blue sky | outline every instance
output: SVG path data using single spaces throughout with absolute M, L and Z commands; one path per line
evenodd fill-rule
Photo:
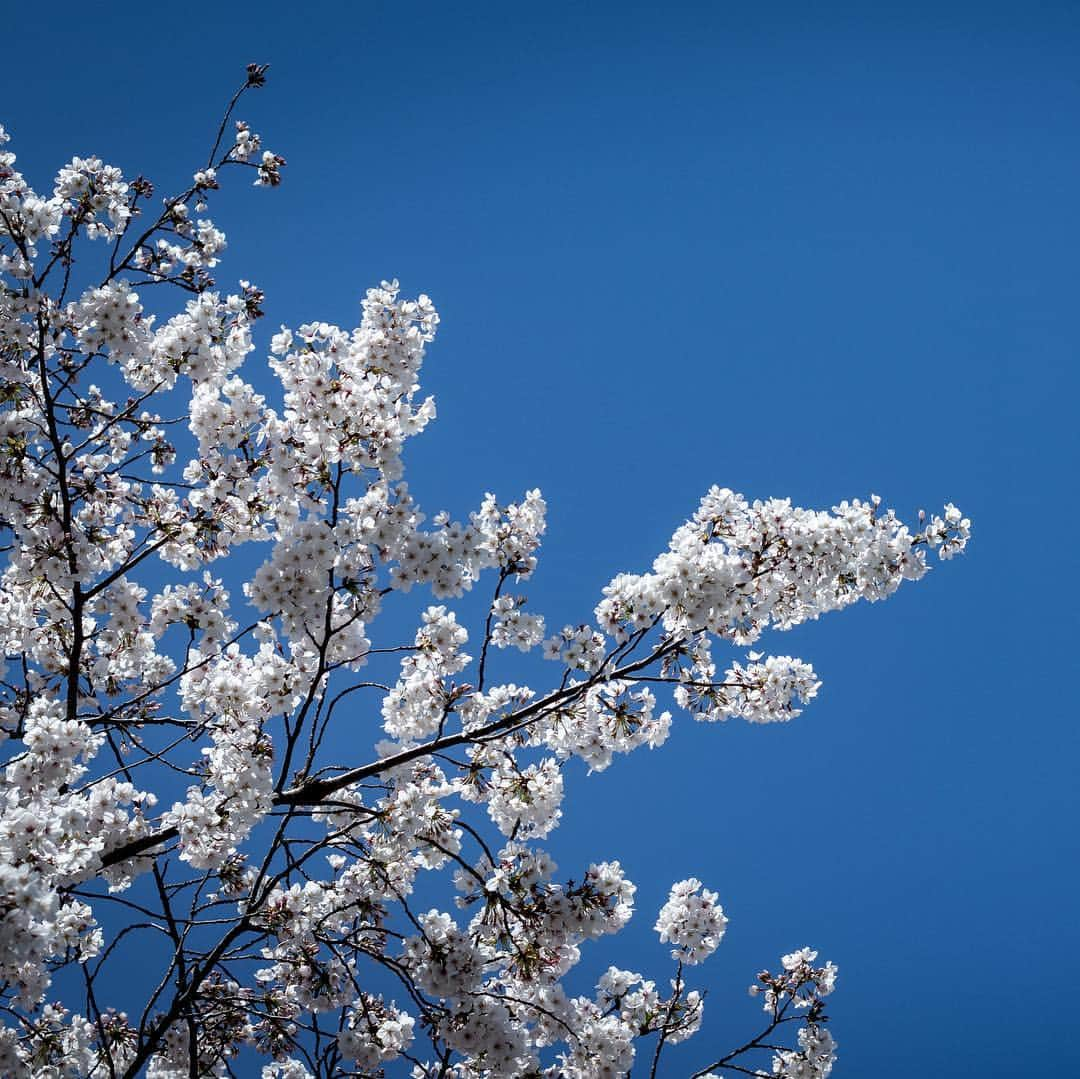
M 549 532 L 530 597 L 554 625 L 584 619 L 614 572 L 644 570 L 711 483 L 821 506 L 875 491 L 907 517 L 953 499 L 976 523 L 971 551 L 883 605 L 854 609 L 763 643 L 811 661 L 825 682 L 817 702 L 786 728 L 678 725 L 667 748 L 621 760 L 604 776 L 572 775 L 564 823 L 550 845 L 567 876 L 591 859 L 620 858 L 638 885 L 639 914 L 625 935 L 585 957 L 590 976 L 614 960 L 664 979 L 669 966 L 650 926 L 672 880 L 695 874 L 719 892 L 732 923 L 720 951 L 694 975 L 710 992 L 704 1033 L 669 1059 L 673 1076 L 742 1040 L 759 1018 L 744 986 L 782 951 L 812 943 L 842 969 L 832 1009 L 843 1077 L 1060 1075 L 1072 1001 L 1055 996 L 1077 950 L 1077 807 L 1075 494 L 1080 8 L 1069 4 L 568 5 L 288 4 L 270 1 L 188 16 L 167 5 L 91 9 L 63 2 L 19 13 L 18 47 L 7 49 L 3 114 L 24 171 L 41 184 L 69 155 L 96 153 L 171 190 L 190 175 L 223 102 L 250 59 L 271 63 L 270 84 L 244 113 L 289 163 L 282 190 L 225 192 L 212 209 L 231 242 L 218 279 L 253 278 L 267 293 L 266 337 L 279 322 L 357 322 L 362 289 L 386 276 L 434 297 L 444 321 L 424 374 L 440 419 L 406 454 L 410 485 L 424 505 L 465 514 L 488 489 L 507 499 L 538 485 L 550 503 Z

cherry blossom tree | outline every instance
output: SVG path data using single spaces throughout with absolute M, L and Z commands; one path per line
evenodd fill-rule
M 285 164 L 235 112 L 242 98 L 265 82 L 265 67 L 251 65 L 187 188 L 160 201 L 150 183 L 93 158 L 72 158 L 42 195 L 18 172 L 0 127 L 0 517 L 6 561 L 0 591 L 0 734 L 6 744 L 0 822 L 0 1072 L 13 1076 L 167 1077 L 260 1074 L 266 1079 L 353 1075 L 590 1077 L 663 1072 L 664 1048 L 697 1032 L 704 1008 L 691 971 L 720 945 L 727 922 L 716 893 L 694 878 L 675 882 L 654 926 L 673 963 L 655 977 L 611 966 L 580 996 L 565 985 L 595 939 L 618 932 L 633 914 L 635 889 L 618 862 L 598 860 L 561 876 L 542 843 L 559 824 L 565 774 L 604 771 L 617 755 L 664 744 L 675 713 L 700 721 L 788 722 L 820 686 L 809 663 L 749 650 L 764 636 L 860 601 L 878 601 L 966 546 L 970 524 L 952 504 L 910 529 L 875 496 L 816 511 L 712 487 L 647 572 L 621 573 L 582 609 L 582 623 L 555 629 L 514 588 L 533 574 L 546 518 L 539 490 L 508 502 L 489 494 L 468 516 L 424 515 L 404 480 L 403 446 L 435 417 L 434 401 L 420 396 L 419 371 L 440 320 L 429 297 L 403 298 L 395 280 L 368 289 L 356 330 L 315 322 L 255 338 L 264 295 L 248 281 L 225 293 L 212 280 L 226 239 L 206 213 L 218 187 L 234 174 L 274 188 Z M 825 1077 L 835 1057 L 825 1007 L 837 969 L 801 947 L 753 983 L 763 1019 L 747 1012 L 748 1041 L 693 1074 Z M 419 624 L 402 640 L 379 638 L 380 613 L 415 588 L 427 598 Z M 538 688 L 514 683 L 512 650 L 542 651 L 550 677 Z M 478 625 L 464 625 L 453 602 L 477 587 L 491 597 Z M 252 351 L 271 357 L 245 382 Z M 348 741 L 329 734 L 348 715 Z

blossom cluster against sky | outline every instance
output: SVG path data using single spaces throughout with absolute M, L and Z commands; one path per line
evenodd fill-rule
M 1068 4 L 833 5 L 478 5 L 263 3 L 182 18 L 166 6 L 91 12 L 67 2 L 19 14 L 18 47 L 8 49 L 3 113 L 29 177 L 45 179 L 73 153 L 96 154 L 171 188 L 187 180 L 222 103 L 250 59 L 273 65 L 251 118 L 290 162 L 282 191 L 224 193 L 214 212 L 230 239 L 218 280 L 254 279 L 267 293 L 264 353 L 276 324 L 322 319 L 355 324 L 364 288 L 387 276 L 434 297 L 444 321 L 424 374 L 440 416 L 405 458 L 412 486 L 422 504 L 465 513 L 490 489 L 507 501 L 540 486 L 550 509 L 540 570 L 528 589 L 553 626 L 586 618 L 613 572 L 644 570 L 711 483 L 821 507 L 876 491 L 906 516 L 953 499 L 976 524 L 970 552 L 883 607 L 863 606 L 767 642 L 770 651 L 809 659 L 823 687 L 791 725 L 676 725 L 663 752 L 636 754 L 589 781 L 574 773 L 552 851 L 561 866 L 617 857 L 637 884 L 640 916 L 615 944 L 623 965 L 664 970 L 651 919 L 674 879 L 697 876 L 718 893 L 730 922 L 721 947 L 699 976 L 716 1003 L 702 1036 L 726 1043 L 757 1019 L 753 1003 L 738 1004 L 748 973 L 807 943 L 841 967 L 834 1013 L 842 1075 L 1018 1075 L 1059 1066 L 1068 1002 L 1048 1006 L 1046 982 L 1076 949 L 1076 733 L 1069 673 L 1075 666 L 1075 362 L 1080 12 Z M 591 974 L 615 959 L 597 948 Z

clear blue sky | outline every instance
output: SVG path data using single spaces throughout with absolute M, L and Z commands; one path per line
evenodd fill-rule
M 272 64 L 270 84 L 245 113 L 289 163 L 283 189 L 223 196 L 213 214 L 231 238 L 221 282 L 249 276 L 267 291 L 268 324 L 316 319 L 354 325 L 363 288 L 388 275 L 433 296 L 444 318 L 424 379 L 439 400 L 439 421 L 407 451 L 411 485 L 426 506 L 467 512 L 488 488 L 507 498 L 539 485 L 550 503 L 549 534 L 531 596 L 554 624 L 584 618 L 614 571 L 644 569 L 711 482 L 821 506 L 875 491 L 907 516 L 954 499 L 976 522 L 971 552 L 884 604 L 848 611 L 764 644 L 812 660 L 825 684 L 817 701 L 791 726 L 774 729 L 680 723 L 663 753 L 641 752 L 587 782 L 575 771 L 563 826 L 550 845 L 568 876 L 589 858 L 620 858 L 639 887 L 639 914 L 616 948 L 593 948 L 583 963 L 595 975 L 613 960 L 667 977 L 666 955 L 650 928 L 671 880 L 694 874 L 719 891 L 732 923 L 722 948 L 695 976 L 711 990 L 705 1032 L 670 1059 L 672 1076 L 741 1038 L 759 1018 L 744 985 L 781 952 L 810 942 L 842 968 L 833 1008 L 841 1077 L 984 1079 L 1070 1073 L 1071 966 L 1077 951 L 1076 503 L 1077 255 L 1080 243 L 1080 7 L 1074 4 L 344 4 L 268 2 L 214 7 L 22 5 L 5 62 L 3 113 L 24 169 L 41 183 L 71 153 L 96 153 L 169 189 L 189 177 L 219 107 L 250 59 Z

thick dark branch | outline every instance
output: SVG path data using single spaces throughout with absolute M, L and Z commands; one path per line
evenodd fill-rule
M 382 774 L 395 768 L 455 747 L 479 742 L 535 722 L 554 708 L 582 695 L 593 686 L 627 677 L 649 666 L 679 646 L 680 638 L 664 640 L 647 655 L 610 673 L 598 672 L 582 683 L 562 688 L 520 709 L 472 731 L 443 736 L 368 764 L 351 769 L 331 778 L 307 781 L 279 793 L 272 799 L 275 806 L 316 805 L 345 787 Z M 170 842 L 178 837 L 177 828 L 169 827 L 124 844 L 103 855 L 101 863 L 104 868 L 146 853 L 160 844 Z

